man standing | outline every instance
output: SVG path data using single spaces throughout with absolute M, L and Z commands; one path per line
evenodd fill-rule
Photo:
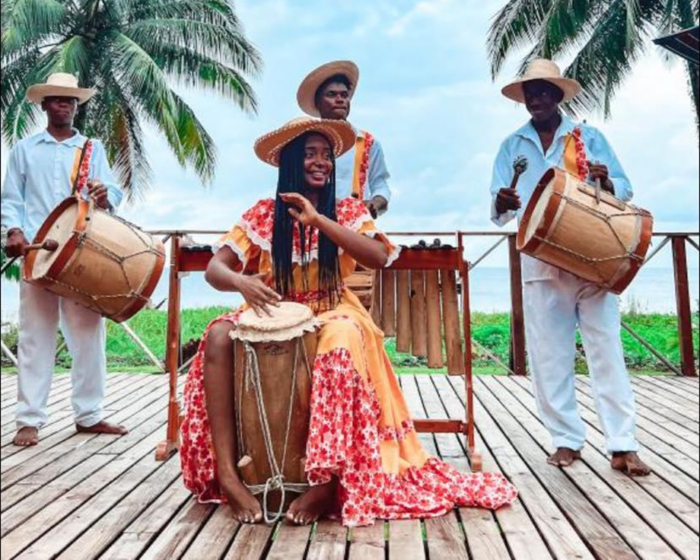
M 16 143 L 10 154 L 1 201 L 2 228 L 7 230 L 6 251 L 9 257 L 23 256 L 27 246 L 49 214 L 62 200 L 71 195 L 83 153 L 90 158 L 86 193 L 94 199 L 96 205 L 107 211 L 114 211 L 121 201 L 123 195 L 114 181 L 103 146 L 99 141 L 91 141 L 91 151 L 87 145 L 88 139 L 72 126 L 79 105 L 85 103 L 97 92 L 92 89 L 79 88 L 76 77 L 63 72 L 50 75 L 46 84 L 33 85 L 27 92 L 28 101 L 40 104 L 48 119 L 47 130 Z M 105 326 L 101 316 L 70 301 L 23 281 L 20 287 L 18 401 L 16 413 L 17 433 L 13 441 L 17 446 L 31 446 L 39 443 L 38 431 L 47 422 L 46 406 L 53 376 L 57 333 L 59 321 L 72 357 L 72 402 L 77 430 L 81 432 L 120 434 L 128 433 L 124 427 L 111 424 L 103 420 L 101 404 L 104 396 L 106 379 Z
M 336 161 L 336 178 L 337 198 L 355 197 L 364 201 L 374 218 L 387 211 L 391 196 L 388 180 L 390 176 L 384 160 L 383 148 L 373 135 L 365 131 L 357 131 L 357 138 L 355 147 Z M 346 121 L 350 115 L 352 99 L 355 93 L 359 79 L 359 68 L 351 61 L 338 61 L 326 64 L 315 70 L 304 79 L 298 91 L 297 97 L 301 110 L 314 117 Z
M 639 445 L 636 438 L 636 414 L 634 396 L 626 368 L 620 336 L 621 319 L 617 297 L 592 284 L 528 256 L 522 255 L 527 347 L 540 416 L 551 434 L 557 451 L 548 459 L 552 465 L 567 467 L 580 458 L 585 441 L 585 427 L 577 408 L 574 368 L 576 327 L 580 327 L 588 359 L 588 365 L 593 384 L 597 411 L 606 436 L 608 452 L 612 455 L 612 467 L 633 476 L 648 475 L 650 471 L 638 456 Z M 550 60 L 534 60 L 522 78 L 502 89 L 505 96 L 525 105 L 532 118 L 528 123 L 504 141 L 497 157 L 491 190 L 493 196 L 492 219 L 500 227 L 522 214 L 540 179 L 550 167 L 561 167 L 583 180 L 600 181 L 603 188 L 623 201 L 630 201 L 633 195 L 632 187 L 613 150 L 601 132 L 591 126 L 576 124 L 561 113 L 559 105 L 576 97 L 582 91 L 579 82 L 563 78 L 557 65 Z M 516 188 L 511 188 L 515 166 L 522 166 L 526 161 L 526 171 L 520 178 Z

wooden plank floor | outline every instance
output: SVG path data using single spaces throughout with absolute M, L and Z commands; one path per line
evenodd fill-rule
M 651 560 L 698 557 L 700 523 L 699 502 L 699 404 L 697 379 L 635 377 L 633 381 L 639 406 L 639 437 L 654 474 L 646 479 L 632 480 L 610 469 L 605 453 L 605 442 L 595 414 L 593 391 L 589 378 L 578 379 L 580 411 L 589 428 L 584 460 L 565 472 L 545 464 L 550 439 L 537 415 L 531 382 L 526 378 L 481 377 L 476 380 L 478 443 L 487 470 L 501 472 L 517 485 L 521 495 L 515 506 L 496 512 L 462 509 L 440 519 L 383 523 L 349 532 L 333 521 L 323 521 L 312 528 L 241 526 L 231 521 L 226 508 L 195 503 L 182 486 L 177 455 L 165 463 L 154 462 L 154 447 L 164 434 L 168 384 L 165 376 L 110 375 L 105 410 L 110 419 L 124 423 L 132 431 L 125 437 L 76 434 L 72 423 L 69 377 L 58 375 L 49 402 L 50 422 L 42 431 L 42 444 L 29 450 L 12 447 L 16 376 L 2 375 L 1 399 L 1 551 L 3 560 L 12 558 L 33 559 L 235 559 L 400 560 L 453 559 L 641 558 Z M 402 386 L 416 418 L 460 417 L 464 412 L 463 383 L 458 377 L 401 377 Z M 469 470 L 461 436 L 420 435 L 426 448 L 462 470 Z

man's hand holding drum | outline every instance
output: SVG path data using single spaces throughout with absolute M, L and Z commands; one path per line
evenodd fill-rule
M 594 182 L 600 180 L 603 190 L 615 195 L 614 185 L 609 176 L 609 170 L 607 166 L 601 164 L 589 162 L 589 173 L 590 177 Z
M 98 207 L 104 210 L 109 210 L 111 207 L 108 197 L 108 188 L 98 179 L 90 179 L 87 184 L 89 195 Z

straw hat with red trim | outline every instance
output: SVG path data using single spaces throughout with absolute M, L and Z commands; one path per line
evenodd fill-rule
M 332 77 L 338 75 L 343 75 L 347 77 L 352 85 L 350 92 L 350 99 L 352 99 L 357 88 L 360 74 L 358 66 L 354 62 L 348 61 L 335 61 L 326 64 L 316 69 L 305 78 L 300 86 L 297 94 L 297 98 L 299 105 L 304 112 L 314 117 L 321 117 L 316 104 L 316 95 L 320 86 L 327 80 Z
M 344 121 L 319 119 L 307 117 L 301 117 L 291 121 L 279 129 L 265 135 L 256 141 L 254 148 L 256 154 L 262 161 L 278 168 L 282 149 L 292 141 L 308 132 L 316 132 L 327 138 L 332 145 L 334 154 L 336 158 L 350 150 L 355 145 L 356 134 L 352 126 Z

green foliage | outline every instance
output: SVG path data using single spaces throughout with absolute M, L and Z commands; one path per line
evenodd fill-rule
M 170 88 L 173 83 L 216 92 L 250 114 L 257 111 L 257 100 L 245 76 L 257 76 L 262 66 L 260 55 L 247 40 L 230 0 L 2 0 L 2 39 L 0 112 L 3 138 L 11 145 L 31 132 L 42 120 L 40 108 L 24 100 L 28 85 L 44 82 L 53 71 L 77 74 L 82 85 L 97 87 L 99 94 L 79 111 L 76 124 L 86 135 L 104 140 L 110 161 L 130 199 L 144 190 L 151 182 L 151 170 L 145 155 L 143 123 L 148 123 L 160 130 L 180 165 L 193 167 L 205 185 L 213 178 L 217 155 L 213 141 L 190 107 Z
M 11 265 L 8 268 L 4 273 L 4 278 L 8 280 L 16 282 L 20 280 L 21 274 L 21 269 L 19 264 L 16 262 Z M 0 248 L 0 266 L 4 267 L 9 259 L 6 254 L 4 246 Z
M 569 58 L 574 54 L 573 60 L 565 72 L 568 77 L 578 80 L 583 85 L 583 93 L 567 107 L 568 111 L 581 114 L 601 108 L 608 117 L 612 98 L 632 69 L 635 62 L 645 51 L 652 38 L 695 26 L 698 22 L 697 0 L 508 0 L 495 17 L 488 35 L 488 51 L 494 77 L 501 71 L 507 59 L 524 48 L 530 49 L 521 63 L 521 71 L 534 58 Z M 698 108 L 697 85 L 697 67 L 688 62 L 687 68 L 692 87 L 691 95 L 697 112 Z
M 672 363 L 680 363 L 676 317 L 672 315 L 654 314 L 625 315 L 624 320 Z M 472 331 L 475 341 L 495 355 L 507 366 L 509 361 L 510 335 L 510 320 L 508 314 L 488 314 L 476 313 L 473 317 Z M 108 322 L 107 352 L 110 369 L 121 371 L 152 367 L 148 359 L 120 326 Z M 155 354 L 161 357 L 165 355 L 167 324 L 167 315 L 165 311 L 145 310 L 130 320 L 129 324 Z M 208 324 L 217 317 L 232 310 L 222 307 L 186 309 L 182 312 L 183 343 L 200 339 Z M 623 331 L 622 340 L 628 367 L 634 371 L 666 371 L 665 366 L 651 353 L 627 333 Z M 387 339 L 385 348 L 398 373 L 434 373 L 437 371 L 428 369 L 426 359 L 396 352 L 395 339 Z M 480 373 L 491 374 L 505 373 L 488 356 L 475 346 L 473 357 L 475 370 Z M 585 354 L 580 336 L 577 340 L 576 372 L 583 374 L 587 373 Z M 2 338 L 10 348 L 16 348 L 17 336 L 17 327 L 5 327 Z M 70 357 L 65 349 L 59 355 L 59 366 L 70 367 Z M 700 349 L 700 338 L 696 324 L 695 333 L 695 347 Z

